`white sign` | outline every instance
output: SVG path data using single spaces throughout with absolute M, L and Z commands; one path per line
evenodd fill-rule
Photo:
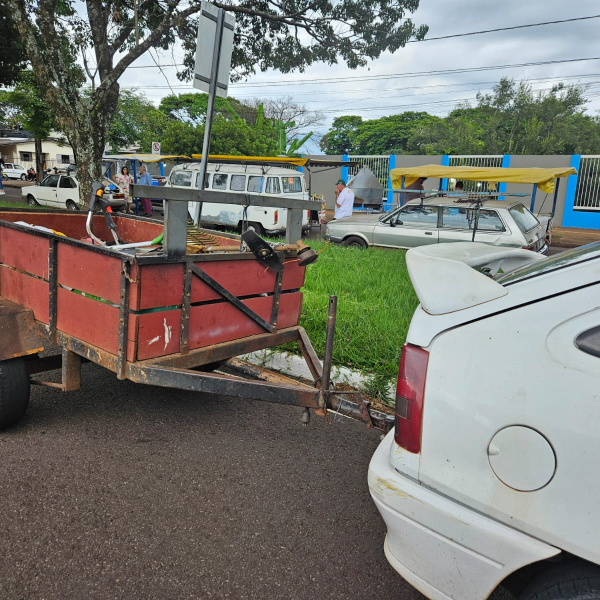
M 225 12 L 206 1 L 202 0 L 200 17 L 198 29 L 196 58 L 193 84 L 195 88 L 208 93 L 211 81 L 211 76 L 215 46 L 215 41 L 219 11 L 224 12 L 224 21 L 216 89 L 216 96 L 227 98 L 232 54 L 235 23 L 235 17 L 229 13 Z
M 161 143 L 159 142 L 152 142 L 152 154 L 155 155 L 160 155 L 161 153 Z

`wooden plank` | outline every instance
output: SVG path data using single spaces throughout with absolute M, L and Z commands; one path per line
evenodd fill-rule
M 265 333 L 261 327 L 228 302 L 191 307 L 190 319 L 189 349 L 198 348 L 258 334 Z M 302 304 L 302 292 L 282 294 L 279 311 L 278 327 L 282 329 L 294 326 L 299 322 Z M 272 307 L 272 297 L 259 297 L 245 300 L 244 303 L 264 319 L 269 319 Z
M 48 273 L 49 240 L 43 237 L 23 232 L 10 229 L 6 227 L 0 227 L 0 263 L 6 264 L 19 270 L 39 276 L 47 279 Z
M 58 248 L 58 262 L 57 271 L 58 283 L 110 301 L 117 304 L 120 300 L 120 282 L 121 262 L 119 258 L 109 256 L 87 249 L 59 243 Z
M 0 295 L 16 303 L 29 308 L 33 311 L 35 319 L 47 324 L 49 320 L 49 284 L 45 281 L 5 267 L 0 267 Z
M 175 353 L 179 351 L 179 344 L 181 309 L 170 310 L 144 314 L 138 316 L 138 327 L 137 360 L 143 360 Z
M 59 287 L 58 292 L 57 315 L 57 329 L 108 352 L 114 354 L 118 353 L 118 332 L 119 308 L 108 305 Z
M 183 276 L 184 264 L 174 264 L 148 265 L 140 267 L 141 274 L 141 278 L 139 298 L 139 310 L 162 307 L 181 305 L 182 297 Z

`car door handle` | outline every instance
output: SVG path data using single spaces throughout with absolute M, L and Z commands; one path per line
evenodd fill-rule
M 430 232 L 426 231 L 425 234 L 426 235 L 432 235 L 432 232 Z

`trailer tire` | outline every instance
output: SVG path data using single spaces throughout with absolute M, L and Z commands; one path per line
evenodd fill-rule
M 29 374 L 25 358 L 16 358 L 14 359 L 0 361 L 0 430 L 4 429 L 16 424 L 24 415 L 29 404 L 30 390 Z

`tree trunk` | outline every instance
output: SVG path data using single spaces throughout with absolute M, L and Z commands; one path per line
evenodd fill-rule
M 42 151 L 42 139 L 36 135 L 34 142 L 34 147 L 36 159 L 36 177 L 38 182 L 41 182 L 43 178 L 43 163 L 44 163 Z
M 73 149 L 77 170 L 77 178 L 79 185 L 79 201 L 81 209 L 88 206 L 91 197 L 93 181 L 103 181 L 102 158 L 113 117 L 117 107 L 119 87 L 116 83 L 110 90 L 96 89 L 89 98 L 82 98 L 75 108 L 69 107 L 66 112 L 63 107 L 60 123 L 62 129 L 65 133 Z

